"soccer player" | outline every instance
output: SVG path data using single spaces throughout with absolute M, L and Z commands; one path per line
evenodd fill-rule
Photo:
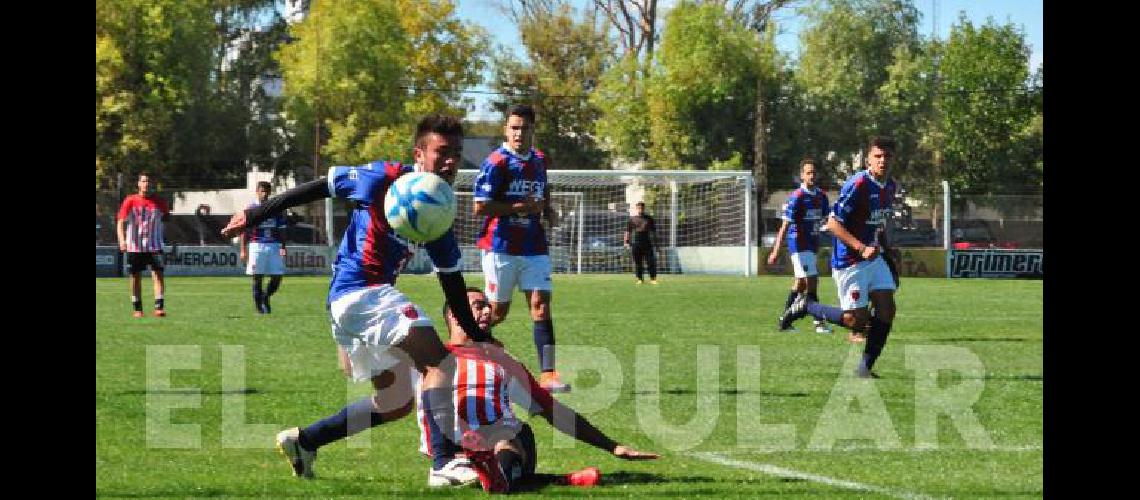
M 645 202 L 639 202 L 635 205 L 637 211 L 636 215 L 630 217 L 626 230 L 623 235 L 624 246 L 631 251 L 635 266 L 636 284 L 643 284 L 643 269 L 647 263 L 651 284 L 658 284 L 656 277 L 656 260 L 654 250 L 656 246 L 656 227 L 654 218 L 645 213 Z
M 303 428 L 293 427 L 277 434 L 278 450 L 287 458 L 295 476 L 313 478 L 313 464 L 319 447 L 408 415 L 413 405 L 413 387 L 409 375 L 411 365 L 423 375 L 422 386 L 425 391 L 450 385 L 454 365 L 425 312 L 393 286 L 414 245 L 396 234 L 383 214 L 383 199 L 390 185 L 400 176 L 413 171 L 432 172 L 452 183 L 460 162 L 463 131 L 458 118 L 430 114 L 419 122 L 414 137 L 414 166 L 384 160 L 356 166 L 333 166 L 326 177 L 300 185 L 232 217 L 222 234 L 230 238 L 248 227 L 258 227 L 263 221 L 287 208 L 333 196 L 353 200 L 354 206 L 334 264 L 327 305 L 342 367 L 349 367 L 355 381 L 370 380 L 376 392 L 372 396 L 349 404 L 338 412 Z M 448 303 L 458 304 L 457 323 L 475 341 L 488 341 L 490 336 L 477 326 L 467 305 L 465 281 L 459 269 L 461 252 L 450 228 L 443 236 L 425 245 Z
M 555 337 L 551 314 L 552 268 L 548 253 L 547 239 L 541 220 L 544 214 L 552 227 L 557 225 L 556 213 L 551 206 L 547 181 L 547 160 L 542 152 L 532 147 L 535 119 L 534 109 L 528 105 L 516 105 L 510 109 L 504 131 L 507 141 L 484 160 L 474 183 L 474 215 L 485 217 L 478 235 L 477 247 L 481 249 L 486 292 L 492 303 L 492 325 L 502 322 L 509 313 L 512 295 L 517 285 L 527 299 L 533 324 L 533 336 L 542 372 L 540 377 L 542 386 L 552 392 L 569 392 L 570 386 L 562 382 L 555 366 Z
M 169 219 L 170 211 L 165 201 L 151 192 L 151 176 L 146 171 L 138 175 L 137 183 L 138 193 L 127 196 L 123 201 L 118 212 L 116 229 L 120 251 L 127 253 L 127 261 L 129 265 L 129 284 L 133 309 L 133 317 L 140 318 L 144 316 L 141 299 L 141 273 L 148 265 L 152 274 L 154 297 L 154 316 L 165 317 L 164 299 L 163 222 Z
M 818 246 L 820 226 L 830 213 L 829 202 L 825 192 L 816 186 L 817 171 L 815 160 L 809 156 L 800 161 L 800 170 L 801 186 L 792 192 L 784 206 L 782 217 L 783 222 L 778 232 L 768 261 L 768 265 L 774 265 L 777 261 L 781 245 L 786 235 L 789 257 L 792 263 L 794 277 L 793 286 L 787 297 L 784 310 L 791 306 L 798 295 L 806 292 L 809 301 L 817 302 L 818 271 L 816 257 Z M 816 333 L 826 334 L 831 333 L 830 327 L 823 321 L 815 319 Z M 795 331 L 794 327 L 789 324 L 785 330 Z M 783 318 L 779 322 L 783 327 Z
M 268 218 L 255 228 L 250 226 L 241 235 L 240 259 L 247 263 L 246 274 L 253 277 L 252 289 L 255 308 L 259 314 L 271 314 L 270 297 L 279 289 L 285 270 L 283 259 L 287 252 L 285 244 L 284 231 L 286 227 L 286 219 L 284 213 L 279 213 L 272 217 Z M 270 182 L 262 181 L 257 184 L 255 192 L 258 202 L 250 204 L 248 208 L 255 208 L 267 200 L 272 190 Z M 263 289 L 263 277 L 270 274 L 268 289 Z
M 533 414 L 539 414 L 560 431 L 622 459 L 631 460 L 656 459 L 660 455 L 636 450 L 613 441 L 574 410 L 553 399 L 548 391 L 541 387 L 525 367 L 495 344 L 473 344 L 445 303 L 444 312 L 450 338 L 447 347 L 457 360 L 452 392 L 424 392 L 420 404 L 421 410 L 454 400 L 455 420 L 435 421 L 425 415 L 420 416 L 422 447 L 426 449 L 439 469 L 458 460 L 466 461 L 485 490 L 492 492 L 509 492 L 525 484 L 546 483 L 591 486 L 597 483 L 601 473 L 594 467 L 563 475 L 535 475 L 537 456 L 533 432 L 528 424 L 519 420 L 512 409 L 512 403 Z M 481 328 L 490 328 L 491 308 L 484 293 L 476 288 L 468 288 L 467 295 L 470 310 Z M 435 480 L 435 476 L 428 478 L 431 486 L 459 485 L 471 482 Z M 468 458 L 456 459 L 461 448 Z
M 862 378 L 880 378 L 872 370 L 887 340 L 896 311 L 894 293 L 897 288 L 896 278 L 881 254 L 891 252 L 886 222 L 898 187 L 889 174 L 890 162 L 894 155 L 896 144 L 893 138 L 876 136 L 869 141 L 867 169 L 853 175 L 844 183 L 827 223 L 828 230 L 834 235 L 834 251 L 831 264 L 841 307 L 828 306 L 799 297 L 785 312 L 783 326 L 807 313 L 848 328 L 854 333 L 866 331 L 864 353 L 855 374 Z M 868 304 L 873 305 L 873 312 L 868 310 Z

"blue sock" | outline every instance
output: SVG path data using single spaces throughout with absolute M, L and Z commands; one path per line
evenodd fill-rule
M 300 430 L 299 443 L 305 449 L 313 451 L 322 446 L 360 432 L 368 428 L 377 426 L 384 423 L 380 414 L 373 411 L 372 397 L 367 397 L 350 404 L 334 415 L 327 417 Z
M 877 316 L 872 316 L 870 322 L 870 326 L 860 367 L 864 371 L 870 371 L 881 353 L 891 329 L 892 324 L 881 321 Z
M 546 320 L 536 321 L 533 324 L 533 336 L 542 372 L 555 370 L 555 357 L 554 353 L 555 337 L 551 319 Z M 550 345 L 548 349 L 543 348 Z
M 432 458 L 433 470 L 439 470 L 453 458 L 460 449 L 455 442 L 443 429 L 454 429 L 453 420 L 454 413 L 451 403 L 451 391 L 443 388 L 422 390 L 420 405 L 426 416 L 428 437 Z
M 785 310 L 791 306 L 797 296 L 800 293 L 794 290 L 790 290 L 788 294 L 785 304 Z
M 818 302 L 809 302 L 806 308 L 807 312 L 817 319 L 824 320 L 836 325 L 844 326 L 842 320 L 843 314 L 843 310 L 838 307 L 825 305 Z

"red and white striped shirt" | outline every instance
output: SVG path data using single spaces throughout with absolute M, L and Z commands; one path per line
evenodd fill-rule
M 553 399 L 550 393 L 540 385 L 523 365 L 499 349 L 490 356 L 480 347 L 446 345 L 447 349 L 456 357 L 456 370 L 452 381 L 455 389 L 452 402 L 456 412 L 455 435 L 459 437 L 464 429 L 473 429 L 503 421 L 507 423 L 517 420 L 511 408 L 512 403 L 519 405 L 532 414 L 550 410 L 553 404 Z M 417 394 L 417 422 L 421 431 L 421 452 L 430 455 L 430 440 L 427 423 L 428 416 L 423 409 L 421 395 Z
M 118 213 L 118 219 L 127 221 L 125 232 L 127 247 L 127 252 L 135 253 L 142 252 L 163 252 L 163 225 L 162 218 L 170 213 L 165 201 L 157 196 L 153 197 L 136 194 L 131 194 L 123 202 Z

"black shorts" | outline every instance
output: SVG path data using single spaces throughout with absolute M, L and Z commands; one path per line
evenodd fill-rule
M 537 453 L 534 434 L 529 424 L 523 423 L 520 431 L 515 438 L 519 441 L 527 458 L 523 465 L 523 470 L 524 476 L 532 476 L 535 474 L 537 459 Z
M 137 274 L 144 270 L 148 265 L 151 270 L 160 272 L 164 270 L 164 261 L 162 252 L 127 252 L 127 259 L 130 274 Z

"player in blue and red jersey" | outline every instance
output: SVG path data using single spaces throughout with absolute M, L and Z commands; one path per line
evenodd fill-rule
M 535 118 L 534 109 L 528 105 L 517 105 L 510 109 L 504 131 L 507 141 L 485 159 L 474 182 L 474 214 L 484 217 L 476 246 L 482 250 L 482 262 L 486 291 L 492 305 L 492 325 L 502 322 L 509 313 L 511 298 L 516 286 L 526 295 L 533 324 L 533 337 L 542 371 L 540 378 L 542 386 L 552 392 L 569 392 L 570 386 L 562 382 L 555 368 L 555 338 L 550 308 L 552 287 L 552 268 L 548 253 L 547 237 L 541 220 L 544 214 L 552 228 L 557 224 L 556 212 L 551 208 L 547 175 L 547 159 L 542 152 L 532 147 Z
M 382 203 L 389 187 L 399 176 L 414 171 L 432 172 L 452 183 L 460 161 L 462 146 L 462 125 L 455 117 L 430 115 L 419 122 L 414 139 L 414 166 L 382 160 L 363 165 L 330 167 L 329 176 L 298 186 L 255 207 L 234 215 L 222 234 L 231 237 L 287 208 L 333 196 L 350 200 L 354 207 L 336 258 L 327 303 L 341 365 L 358 381 L 371 380 L 375 395 L 350 404 L 339 412 L 302 429 L 295 427 L 277 434 L 278 448 L 289 462 L 295 475 L 310 478 L 317 448 L 366 429 L 407 416 L 413 406 L 412 366 L 422 374 L 423 391 L 449 391 L 454 363 L 425 312 L 393 286 L 411 254 L 412 243 L 398 236 L 388 224 Z M 458 305 L 458 321 L 466 333 L 477 341 L 490 340 L 489 334 L 477 326 L 467 305 L 466 286 L 460 268 L 460 250 L 450 229 L 443 236 L 424 245 L 435 268 L 448 304 Z M 440 407 L 439 412 L 454 411 Z
M 788 319 L 794 320 L 806 313 L 849 328 L 853 333 L 866 331 L 865 349 L 855 375 L 865 378 L 879 378 L 872 369 L 884 346 L 891 329 L 896 310 L 894 296 L 898 280 L 883 257 L 884 253 L 891 254 L 886 222 L 890 214 L 897 188 L 895 181 L 889 177 L 889 166 L 895 152 L 896 143 L 893 138 L 877 136 L 870 139 L 866 170 L 854 174 L 844 183 L 826 226 L 834 236 L 834 250 L 831 263 L 833 276 L 838 290 L 840 307 L 828 306 L 798 298 L 784 314 Z M 873 307 L 873 313 L 867 309 L 869 302 Z
M 287 252 L 283 234 L 287 224 L 284 213 L 280 213 L 263 221 L 256 227 L 247 228 L 241 235 L 240 252 L 240 260 L 247 263 L 246 274 L 253 277 L 252 291 L 255 307 L 259 314 L 271 314 L 270 297 L 279 289 L 285 270 L 283 258 Z M 272 191 L 272 185 L 268 182 L 262 181 L 257 184 L 255 192 L 258 201 L 249 205 L 247 208 L 254 208 L 265 202 Z M 270 275 L 268 290 L 263 290 L 262 283 L 265 275 Z
M 809 301 L 818 302 L 817 290 L 818 280 L 818 272 L 816 259 L 820 226 L 830 213 L 829 202 L 825 192 L 816 185 L 816 161 L 809 156 L 800 161 L 801 186 L 792 192 L 784 206 L 783 221 L 768 259 L 768 265 L 774 265 L 778 258 L 781 244 L 786 234 L 789 257 L 793 266 L 794 282 L 785 304 L 784 310 L 790 307 L 798 295 L 806 293 Z M 832 333 L 825 322 L 817 319 L 815 325 L 817 333 Z M 789 324 L 786 329 L 795 331 Z
M 163 222 L 169 218 L 170 211 L 165 201 L 151 192 L 151 177 L 147 171 L 139 174 L 137 182 L 138 192 L 127 197 L 123 200 L 117 216 L 117 235 L 120 251 L 125 252 L 129 268 L 129 283 L 134 317 L 139 318 L 144 317 L 141 301 L 141 271 L 149 266 L 152 274 L 154 297 L 154 316 L 165 317 L 164 299 Z

